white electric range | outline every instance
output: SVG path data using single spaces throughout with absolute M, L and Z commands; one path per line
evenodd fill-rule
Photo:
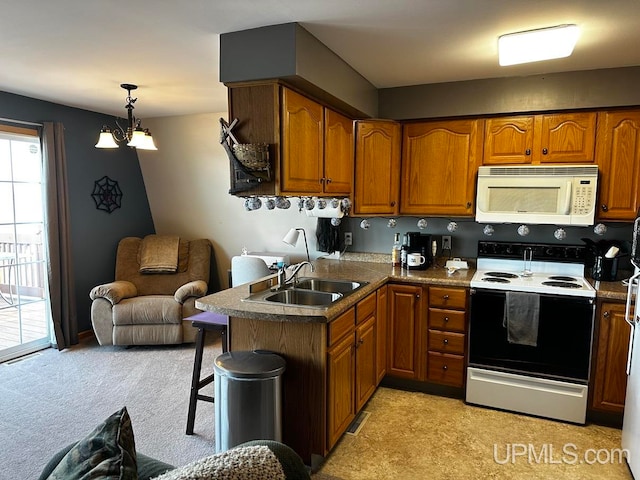
M 595 290 L 584 277 L 587 250 L 586 246 L 496 242 L 479 242 L 477 270 L 471 282 L 466 402 L 577 423 L 585 423 L 595 309 Z

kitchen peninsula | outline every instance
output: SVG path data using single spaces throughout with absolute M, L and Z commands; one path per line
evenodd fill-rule
M 283 377 L 283 441 L 294 448 L 308 465 L 318 465 L 350 423 L 336 425 L 340 433 L 330 432 L 332 423 L 340 423 L 335 417 L 354 419 L 356 412 L 355 397 L 368 398 L 384 375 L 386 365 L 388 333 L 387 314 L 386 286 L 387 282 L 420 290 L 430 284 L 455 287 L 465 291 L 474 270 L 460 270 L 449 276 L 443 267 L 409 272 L 386 263 L 321 259 L 314 262 L 315 270 L 312 274 L 306 266 L 301 275 L 322 278 L 341 279 L 369 283 L 326 308 L 315 308 L 248 302 L 243 301 L 250 293 L 246 284 L 209 295 L 198 300 L 196 306 L 201 309 L 229 316 L 230 350 L 267 349 L 281 354 L 288 364 Z M 374 384 L 370 391 L 357 395 L 363 382 L 356 379 L 356 370 L 361 370 L 368 379 L 375 373 Z M 370 352 L 365 366 L 361 360 L 352 370 L 348 367 L 356 362 L 356 354 L 365 351 Z M 421 309 L 427 295 L 411 296 L 411 300 Z M 343 394 L 346 388 L 348 405 L 341 404 L 335 397 Z M 367 328 L 371 321 L 376 323 L 375 333 Z M 345 354 L 336 358 L 332 354 L 340 350 Z M 333 373 L 343 374 L 337 381 Z M 349 410 L 342 416 L 343 409 Z M 342 383 L 346 374 L 346 384 Z
M 415 381 L 457 391 L 463 398 L 469 284 L 476 270 L 459 270 L 450 276 L 443 267 L 407 271 L 376 258 L 360 260 L 316 260 L 313 274 L 306 266 L 300 273 L 304 276 L 368 283 L 326 308 L 314 308 L 242 301 L 251 294 L 246 284 L 201 298 L 196 304 L 198 308 L 229 316 L 230 350 L 267 349 L 281 354 L 288 364 L 283 379 L 283 441 L 294 448 L 309 466 L 316 467 L 331 450 L 382 379 Z M 620 301 L 624 299 L 624 289 L 619 282 L 599 282 L 594 285 L 601 301 Z

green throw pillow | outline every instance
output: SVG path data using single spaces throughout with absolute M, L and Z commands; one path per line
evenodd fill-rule
M 88 479 L 121 480 L 138 480 L 134 437 L 130 418 L 125 406 L 123 408 L 109 417 L 89 434 L 75 445 L 63 458 L 47 479 L 52 480 L 84 480 Z

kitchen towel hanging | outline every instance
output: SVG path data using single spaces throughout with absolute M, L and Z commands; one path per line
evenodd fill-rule
M 538 293 L 518 292 L 506 291 L 503 325 L 507 330 L 507 339 L 509 343 L 536 347 L 537 345 L 540 305 L 540 298 Z

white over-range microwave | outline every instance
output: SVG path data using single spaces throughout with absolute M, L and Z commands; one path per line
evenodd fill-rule
M 598 167 L 593 165 L 533 165 L 529 166 L 479 166 L 477 186 L 476 211 L 476 221 L 483 223 L 513 223 L 593 226 L 595 216 L 597 193 Z

